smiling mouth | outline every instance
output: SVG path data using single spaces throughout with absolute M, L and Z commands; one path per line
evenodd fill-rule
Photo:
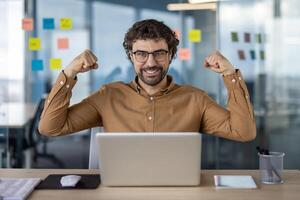
M 161 69 L 157 67 L 158 68 L 151 68 L 143 69 L 143 72 L 146 72 L 144 74 L 147 76 L 156 76 L 160 74 L 161 70 Z

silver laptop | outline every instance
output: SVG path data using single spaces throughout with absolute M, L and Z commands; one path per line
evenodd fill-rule
M 106 186 L 195 186 L 200 184 L 201 150 L 201 134 L 197 133 L 181 132 L 174 132 L 170 133 L 162 132 L 151 133 L 147 132 L 141 133 L 97 133 L 96 138 L 98 144 L 100 173 L 101 177 L 101 183 Z

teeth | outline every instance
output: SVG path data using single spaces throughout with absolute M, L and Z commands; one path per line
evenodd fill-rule
M 158 69 L 154 69 L 156 70 L 145 70 L 146 72 L 152 74 L 158 71 Z

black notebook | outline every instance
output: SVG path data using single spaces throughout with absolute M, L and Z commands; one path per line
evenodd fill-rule
M 73 175 L 77 175 L 81 176 L 81 180 L 77 183 L 75 187 L 62 187 L 60 181 L 61 177 L 68 175 L 70 174 L 52 174 L 48 176 L 35 188 L 38 189 L 95 189 L 99 186 L 100 182 L 100 175 L 98 174 L 71 174 Z

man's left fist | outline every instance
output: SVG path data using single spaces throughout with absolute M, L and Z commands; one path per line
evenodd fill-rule
M 215 72 L 223 74 L 225 76 L 231 74 L 232 74 L 235 72 L 235 68 L 234 67 L 219 51 L 215 51 L 215 52 L 206 57 L 204 62 L 204 66 Z

